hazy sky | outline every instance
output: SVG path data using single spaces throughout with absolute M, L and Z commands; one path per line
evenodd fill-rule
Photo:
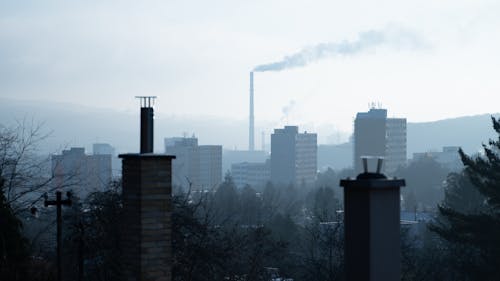
M 279 64 L 283 70 L 255 73 L 255 119 L 277 126 L 287 122 L 320 126 L 328 123 L 341 130 L 350 131 L 356 111 L 367 111 L 369 102 L 378 102 L 388 109 L 391 116 L 406 117 L 411 121 L 427 121 L 463 115 L 498 112 L 500 99 L 500 1 L 421 0 L 343 1 L 238 1 L 232 0 L 210 1 L 0 1 L 0 97 L 67 102 L 95 107 L 107 107 L 122 111 L 136 110 L 138 103 L 132 98 L 136 95 L 157 95 L 157 113 L 185 116 L 211 116 L 244 119 L 248 116 L 249 71 L 260 65 Z

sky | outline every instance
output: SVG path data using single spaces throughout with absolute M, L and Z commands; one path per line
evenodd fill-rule
M 0 1 L 0 96 L 23 100 L 57 101 L 90 107 L 107 108 L 122 112 L 136 112 L 138 105 L 134 95 L 157 95 L 156 111 L 159 116 L 204 117 L 244 120 L 248 117 L 249 72 L 255 69 L 255 119 L 267 130 L 286 124 L 297 124 L 309 130 L 328 128 L 332 131 L 350 132 L 356 112 L 367 111 L 371 102 L 388 109 L 389 116 L 405 117 L 411 122 L 421 122 L 467 115 L 498 112 L 500 85 L 498 78 L 500 71 L 500 0 L 461 0 L 301 1 L 244 1 L 226 0 L 204 1 L 28 1 L 6 1 Z

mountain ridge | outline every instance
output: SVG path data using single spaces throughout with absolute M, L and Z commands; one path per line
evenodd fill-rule
M 136 151 L 139 145 L 139 120 L 136 112 L 130 112 L 80 106 L 67 103 L 55 103 L 39 101 L 26 101 L 0 98 L 0 119 L 4 125 L 12 125 L 18 120 L 27 118 L 44 123 L 44 128 L 54 133 L 46 140 L 50 143 L 41 146 L 44 150 L 50 153 L 57 152 L 61 147 L 76 146 L 83 146 L 90 149 L 92 143 L 99 142 L 107 142 L 116 147 L 118 152 L 131 152 Z M 462 146 L 467 153 L 473 153 L 480 149 L 482 143 L 487 143 L 488 139 L 495 137 L 490 118 L 494 116 L 499 117 L 499 113 L 455 117 L 451 118 L 426 122 L 407 122 L 407 146 L 408 156 L 415 152 L 438 151 L 444 146 Z M 222 144 L 225 149 L 246 149 L 248 129 L 247 120 L 234 120 L 216 117 L 198 116 L 170 116 L 158 114 L 155 121 L 155 151 L 163 152 L 163 137 L 190 135 L 195 132 L 201 144 Z M 261 122 L 262 126 L 268 126 L 271 122 Z M 266 141 L 268 147 L 270 141 Z

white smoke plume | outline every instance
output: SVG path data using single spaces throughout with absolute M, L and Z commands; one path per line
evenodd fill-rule
M 372 30 L 359 33 L 357 40 L 351 41 L 346 40 L 339 42 L 321 43 L 315 46 L 303 48 L 298 52 L 284 57 L 282 60 L 266 64 L 256 66 L 253 71 L 257 72 L 274 71 L 279 71 L 291 68 L 303 67 L 313 62 L 338 55 L 355 55 L 369 49 L 382 45 L 386 45 L 396 49 L 409 49 L 409 50 L 422 48 L 426 45 L 417 33 L 409 29 L 397 28 L 393 26 L 389 26 L 382 30 Z
M 294 109 L 296 104 L 294 100 L 290 100 L 288 104 L 283 107 L 282 110 L 283 115 L 281 119 L 281 120 L 286 122 L 286 124 L 289 124 L 289 121 L 290 115 Z

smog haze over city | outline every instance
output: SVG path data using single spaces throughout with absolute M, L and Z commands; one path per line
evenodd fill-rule
M 66 281 L 71 280 L 203 281 L 220 280 L 244 281 L 473 280 L 498 280 L 500 269 L 500 41 L 500 1 L 496 0 L 362 0 L 152 1 L 66 1 L 0 0 L 0 280 Z
M 248 117 L 248 72 L 255 70 L 255 108 L 256 132 L 270 134 L 273 128 L 288 124 L 297 124 L 305 129 L 320 133 L 319 142 L 326 143 L 329 134 L 338 142 L 346 141 L 352 130 L 352 122 L 356 112 L 368 110 L 368 104 L 373 102 L 389 109 L 389 116 L 406 117 L 409 122 L 420 122 L 495 112 L 499 85 L 496 81 L 500 65 L 498 28 L 500 20 L 497 16 L 500 4 L 496 1 L 363 1 L 255 1 L 251 2 L 235 1 L 148 1 L 142 4 L 131 1 L 80 1 L 69 3 L 62 1 L 3 1 L 0 5 L 0 60 L 0 98 L 39 103 L 51 103 L 63 107 L 69 104 L 89 110 L 96 108 L 135 114 L 138 102 L 132 97 L 139 95 L 157 95 L 156 116 L 166 123 L 170 119 L 228 121 L 245 121 Z M 238 140 L 224 143 L 228 147 L 246 148 L 246 137 L 237 138 L 227 132 L 220 137 Z M 174 132 L 161 132 L 166 136 L 199 133 L 191 129 L 176 128 Z M 38 113 L 18 112 L 18 117 Z M 130 124 L 109 124 L 119 128 Z

